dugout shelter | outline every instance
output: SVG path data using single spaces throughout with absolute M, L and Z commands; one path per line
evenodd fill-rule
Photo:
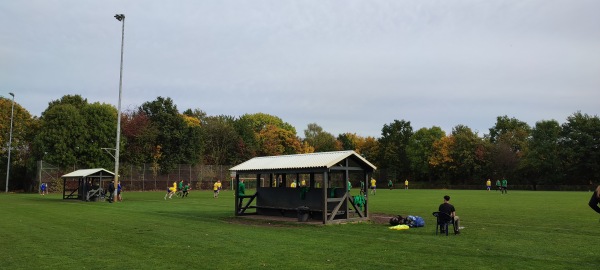
M 97 168 L 93 169 L 85 169 L 77 170 L 62 176 L 63 182 L 63 199 L 73 199 L 87 201 L 94 201 L 101 197 L 104 193 L 104 189 L 111 180 L 114 180 L 114 173 L 102 168 Z
M 296 217 L 301 221 L 301 214 L 310 219 L 320 221 L 324 224 L 369 220 L 368 201 L 368 184 L 376 167 L 360 155 L 353 151 L 335 151 L 305 154 L 274 156 L 256 157 L 231 168 L 233 178 L 235 174 L 235 187 L 239 187 L 240 180 L 243 179 L 247 182 L 251 182 L 250 186 L 257 186 L 253 195 L 248 190 L 244 196 L 240 196 L 236 189 L 235 196 L 235 216 L 253 215 Z

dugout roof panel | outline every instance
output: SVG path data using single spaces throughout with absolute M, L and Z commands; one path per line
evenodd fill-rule
M 274 156 L 256 157 L 231 168 L 230 171 L 240 172 L 249 171 L 282 170 L 307 169 L 327 168 L 328 169 L 336 165 L 347 158 L 351 157 L 364 166 L 375 170 L 376 167 L 360 155 L 353 151 L 335 151 L 333 152 L 324 152 L 305 154 Z
M 66 174 L 60 177 L 63 178 L 80 178 L 84 177 L 105 176 L 109 176 L 114 177 L 114 173 L 102 168 L 95 168 L 93 169 L 85 169 L 77 170 L 67 174 Z

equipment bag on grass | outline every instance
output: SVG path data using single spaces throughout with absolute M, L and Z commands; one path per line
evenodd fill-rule
M 405 220 L 401 215 L 397 215 L 399 216 L 392 217 L 389 222 L 391 226 L 395 226 L 401 224 L 405 224 Z
M 425 222 L 423 218 L 419 216 L 413 216 L 409 215 L 407 218 L 408 222 L 406 223 L 411 227 L 423 227 L 425 226 Z

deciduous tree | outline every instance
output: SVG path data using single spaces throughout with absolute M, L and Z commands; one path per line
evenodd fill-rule
M 445 132 L 439 127 L 434 127 L 430 128 L 421 128 L 411 136 L 407 149 L 407 155 L 410 161 L 410 165 L 416 180 L 426 180 L 433 181 L 433 173 L 429 160 L 433 154 L 433 143 L 445 136 Z
M 410 165 L 406 151 L 406 148 L 412 135 L 412 128 L 409 121 L 400 120 L 395 120 L 390 124 L 385 124 L 382 130 L 382 136 L 379 140 L 379 159 L 382 170 L 386 170 L 387 174 L 381 175 L 384 177 L 399 178 L 397 177 L 408 176 L 410 169 Z
M 561 161 L 559 144 L 561 131 L 561 125 L 555 120 L 539 121 L 532 130 L 529 142 L 529 150 L 523 159 L 523 165 L 526 178 L 535 188 L 538 184 L 544 184 L 557 183 L 564 175 L 561 165 Z
M 589 184 L 590 181 L 596 183 L 600 182 L 600 118 L 597 116 L 592 116 L 578 112 L 567 118 L 567 122 L 562 125 L 562 139 L 560 143 L 561 151 L 561 156 L 564 162 L 564 168 L 570 184 Z
M 235 120 L 231 117 L 225 116 L 218 116 L 214 117 L 206 117 L 203 123 L 203 127 L 202 129 L 204 142 L 206 146 L 204 152 L 204 162 L 207 164 L 219 165 L 224 164 L 236 164 L 240 162 L 238 154 L 239 145 L 242 140 L 236 131 L 233 124 Z
M 14 112 L 13 109 L 13 103 L 12 99 L 0 98 L 0 113 L 3 117 L 0 118 L 0 153 L 0 169 L 1 175 L 6 176 L 6 172 L 8 157 L 8 143 L 10 135 L 11 114 L 13 119 L 12 130 L 11 155 L 11 163 L 9 187 L 10 190 L 17 189 L 31 190 L 32 181 L 28 181 L 33 177 L 27 175 L 28 169 L 33 167 L 35 154 L 32 150 L 34 138 L 39 129 L 39 119 L 35 118 L 17 102 L 14 102 Z M 34 170 L 30 169 L 28 174 L 32 175 Z M 0 181 L 3 188 L 6 182 Z
M 329 133 L 324 131 L 322 127 L 315 123 L 310 123 L 304 131 L 305 136 L 305 140 L 309 145 L 313 146 L 316 152 L 324 152 L 340 150 L 341 146 L 340 144 L 333 135 Z

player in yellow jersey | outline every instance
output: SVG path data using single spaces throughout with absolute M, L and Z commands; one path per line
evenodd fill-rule
M 375 195 L 376 191 L 376 181 L 373 177 L 370 182 L 371 186 L 371 194 L 374 195 Z
M 216 180 L 218 181 L 214 183 L 213 188 L 213 196 L 214 198 L 218 198 L 220 190 L 221 190 L 222 186 L 221 182 L 220 180 Z
M 166 201 L 166 199 L 168 195 L 169 199 L 172 199 L 172 195 L 176 193 L 177 191 L 177 182 L 173 182 L 173 186 L 168 188 L 167 191 L 167 193 L 164 198 Z

